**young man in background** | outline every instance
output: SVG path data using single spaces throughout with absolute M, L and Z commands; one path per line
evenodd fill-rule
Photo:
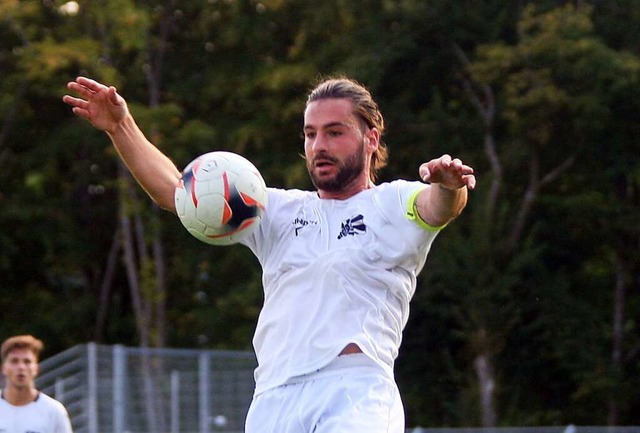
M 0 348 L 0 352 L 2 363 L 2 373 L 6 382 L 0 393 L 0 433 L 73 433 L 68 413 L 62 403 L 37 390 L 35 386 L 35 379 L 39 371 L 39 356 L 43 348 L 43 342 L 30 335 L 19 335 L 6 339 Z

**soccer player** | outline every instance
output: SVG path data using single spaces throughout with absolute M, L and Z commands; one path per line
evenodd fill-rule
M 72 428 L 68 414 L 64 406 L 58 401 L 39 391 L 35 387 L 35 381 L 39 368 L 39 356 L 43 346 L 42 342 L 30 335 L 20 335 L 6 339 L 0 349 L 2 364 L 2 373 L 5 378 L 5 387 L 1 390 L 0 409 L 0 432 L 15 433 L 29 432 L 46 433 L 72 433 Z
M 246 419 L 246 433 L 333 433 L 337 432 L 404 433 L 404 412 L 393 371 L 417 278 L 437 233 L 461 213 L 467 202 L 468 189 L 475 187 L 473 168 L 446 154 L 418 166 L 421 181 L 400 180 L 376 185 L 376 172 L 387 163 L 387 149 L 382 139 L 385 129 L 383 117 L 368 89 L 350 78 L 336 77 L 322 81 L 308 94 L 303 127 L 305 159 L 316 191 L 268 189 L 268 204 L 258 229 L 242 243 L 252 249 L 263 269 L 264 301 L 253 340 L 258 362 L 255 393 Z M 181 175 L 174 163 L 145 138 L 116 89 L 81 76 L 67 86 L 80 97 L 64 96 L 74 113 L 106 132 L 133 176 L 160 207 L 175 212 L 174 192 Z

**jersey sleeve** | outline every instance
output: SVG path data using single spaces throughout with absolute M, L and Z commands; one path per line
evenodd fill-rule
M 426 230 L 431 231 L 438 231 L 446 227 L 446 224 L 438 227 L 433 226 L 426 222 L 420 215 L 417 208 L 417 200 L 418 194 L 426 188 L 426 185 L 421 186 L 423 187 L 417 188 L 411 193 L 407 201 L 405 215 L 409 220 L 413 221 L 421 227 Z
M 70 420 L 68 415 L 65 409 L 64 413 L 60 414 L 58 424 L 58 428 L 57 428 L 55 433 L 73 433 L 73 432 Z
M 48 399 L 52 407 L 55 412 L 55 424 L 53 430 L 54 433 L 73 433 L 72 427 L 70 419 L 69 414 L 65 406 L 59 401 L 49 397 Z

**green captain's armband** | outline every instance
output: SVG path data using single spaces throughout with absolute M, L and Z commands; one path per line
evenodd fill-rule
M 438 231 L 446 227 L 446 224 L 442 226 L 435 227 L 425 222 L 419 214 L 417 207 L 417 195 L 424 189 L 417 189 L 409 198 L 405 215 L 406 218 L 417 223 L 421 227 L 429 231 Z

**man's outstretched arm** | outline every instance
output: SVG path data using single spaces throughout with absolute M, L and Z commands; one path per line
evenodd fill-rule
M 147 139 L 136 123 L 128 108 L 125 100 L 117 92 L 114 86 L 107 86 L 85 77 L 79 77 L 74 81 L 69 82 L 67 87 L 79 95 L 79 98 L 68 95 L 63 96 L 63 101 L 72 107 L 73 113 L 80 117 L 88 120 L 95 128 L 105 131 L 108 135 L 121 158 L 136 180 L 148 194 L 160 207 L 175 213 L 174 192 L 181 176 L 180 172 L 172 161 Z

